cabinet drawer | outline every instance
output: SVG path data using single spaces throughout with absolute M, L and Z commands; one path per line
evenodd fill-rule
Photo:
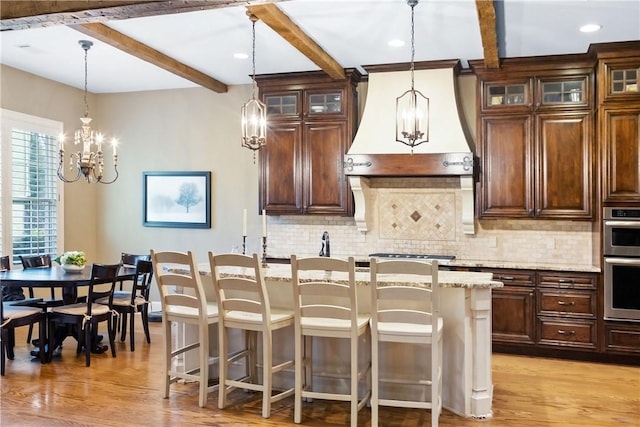
M 487 270 L 487 272 L 493 273 L 493 280 L 500 281 L 506 286 L 534 286 L 535 284 L 534 277 L 535 279 L 535 271 L 525 270 Z
M 565 315 L 595 318 L 596 314 L 596 299 L 594 293 L 588 291 L 584 292 L 574 291 L 559 291 L 548 289 L 540 289 L 538 295 L 538 314 L 545 315 Z
M 579 289 L 596 289 L 597 277 L 595 274 L 585 273 L 575 273 L 571 274 L 550 272 L 538 272 L 538 282 L 539 286 L 544 287 Z
M 540 332 L 540 344 L 547 344 L 557 346 L 565 346 L 585 348 L 596 349 L 596 321 L 577 321 L 569 322 L 555 319 L 545 318 L 540 318 L 539 322 Z
M 633 353 L 640 353 L 640 323 L 636 326 L 619 325 L 605 324 L 605 347 L 608 352 Z

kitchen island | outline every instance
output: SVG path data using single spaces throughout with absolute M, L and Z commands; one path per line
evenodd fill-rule
M 441 314 L 444 320 L 443 407 L 461 416 L 472 418 L 491 418 L 493 390 L 491 368 L 491 289 L 502 287 L 502 283 L 493 280 L 490 273 L 439 271 L 439 279 L 441 290 Z M 272 307 L 293 308 L 293 295 L 290 266 L 285 264 L 271 264 L 263 270 Z M 313 387 L 347 387 L 348 381 L 339 380 L 339 372 L 344 372 L 343 362 L 335 356 L 341 352 L 340 345 L 334 341 L 324 346 L 320 343 L 313 348 L 323 353 L 318 357 L 329 362 L 317 370 L 327 374 L 325 382 L 321 379 Z M 418 367 L 429 362 L 428 355 L 388 347 L 385 357 L 393 361 L 381 369 L 389 369 L 410 366 Z M 368 269 L 358 269 L 356 275 L 358 290 L 358 307 L 360 312 L 366 313 L 370 312 L 370 277 Z M 208 298 L 215 300 L 209 264 L 200 264 L 199 269 Z M 415 283 L 410 276 L 399 275 L 392 283 Z M 287 339 L 292 331 L 280 331 L 280 335 L 274 335 L 274 340 Z M 289 345 L 277 346 L 284 353 L 293 352 L 293 342 Z M 194 335 L 185 330 L 184 338 L 187 342 L 193 339 Z M 212 339 L 212 354 L 216 354 L 217 339 Z M 249 274 L 239 268 L 235 275 L 241 276 Z M 340 281 L 347 278 L 333 275 L 332 279 Z M 192 364 L 187 357 L 184 364 L 188 367 Z M 289 377 L 293 382 L 293 370 Z M 397 390 L 389 390 L 394 393 L 402 393 Z M 370 344 L 367 339 L 364 349 Z M 279 356 L 274 353 L 274 360 Z

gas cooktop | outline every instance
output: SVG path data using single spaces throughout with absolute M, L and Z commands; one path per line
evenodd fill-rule
M 373 253 L 368 255 L 369 257 L 382 258 L 405 259 L 414 259 L 430 261 L 438 261 L 439 264 L 450 264 L 454 259 L 455 261 L 455 256 L 443 255 L 414 254 L 398 253 Z

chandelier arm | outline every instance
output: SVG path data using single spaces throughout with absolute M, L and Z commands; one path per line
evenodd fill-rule
M 109 181 L 104 181 L 102 175 L 96 182 L 98 183 L 105 184 L 105 185 L 114 183 L 117 179 L 119 175 L 119 173 L 117 169 L 117 165 L 115 166 L 114 167 L 115 175 L 113 179 Z

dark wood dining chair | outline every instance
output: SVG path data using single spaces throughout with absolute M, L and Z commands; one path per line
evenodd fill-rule
M 151 261 L 150 254 L 132 254 L 123 252 L 121 255 L 121 265 L 126 266 L 136 267 L 139 260 Z M 123 285 L 126 280 L 119 280 L 119 290 L 121 291 L 125 290 Z
M 106 265 L 100 264 L 93 264 L 91 268 L 91 277 L 86 302 L 65 305 L 57 307 L 52 307 L 48 315 L 49 319 L 49 331 L 56 331 L 56 326 L 62 324 L 75 325 L 78 335 L 78 354 L 84 346 L 86 361 L 86 366 L 90 366 L 91 353 L 94 349 L 99 322 L 108 322 L 108 332 L 111 349 L 112 357 L 116 357 L 115 344 L 115 322 L 113 308 L 113 295 L 116 284 L 116 280 L 121 264 Z M 48 359 L 52 357 L 52 350 L 62 343 L 55 343 L 55 334 L 49 333 L 49 350 Z M 108 304 L 99 304 L 95 301 L 102 298 L 108 298 Z M 101 347 L 99 353 L 104 352 Z
M 0 302 L 0 375 L 5 376 L 5 369 L 6 359 L 14 360 L 14 347 L 13 345 L 16 327 L 29 325 L 31 327 L 35 324 L 39 324 L 39 344 L 41 361 L 46 361 L 44 344 L 45 340 L 46 322 L 46 315 L 42 310 L 37 307 L 19 306 L 11 305 L 11 302 Z M 0 301 L 2 298 L 3 289 L 0 289 Z
M 150 337 L 148 319 L 149 296 L 153 271 L 153 267 L 151 261 L 138 258 L 136 265 L 136 270 L 131 291 L 115 291 L 113 298 L 113 309 L 122 315 L 119 323 L 122 327 L 120 341 L 124 342 L 126 338 L 127 326 L 127 319 L 129 319 L 130 350 L 135 352 L 135 333 L 134 329 L 136 313 L 141 313 L 142 323 L 147 343 L 150 343 Z M 95 301 L 101 304 L 109 304 L 109 299 L 105 297 Z
M 40 308 L 43 312 L 47 312 L 50 307 L 60 306 L 64 304 L 62 297 L 56 298 L 55 290 L 54 286 L 50 288 L 50 298 L 35 298 L 34 289 L 32 286 L 27 286 L 29 297 L 30 298 L 19 304 L 23 306 L 36 307 Z M 51 256 L 47 254 L 43 255 L 27 256 L 19 256 L 23 269 L 42 268 L 52 268 L 52 263 Z M 33 326 L 30 326 L 27 337 L 27 343 L 30 343 L 32 338 Z

